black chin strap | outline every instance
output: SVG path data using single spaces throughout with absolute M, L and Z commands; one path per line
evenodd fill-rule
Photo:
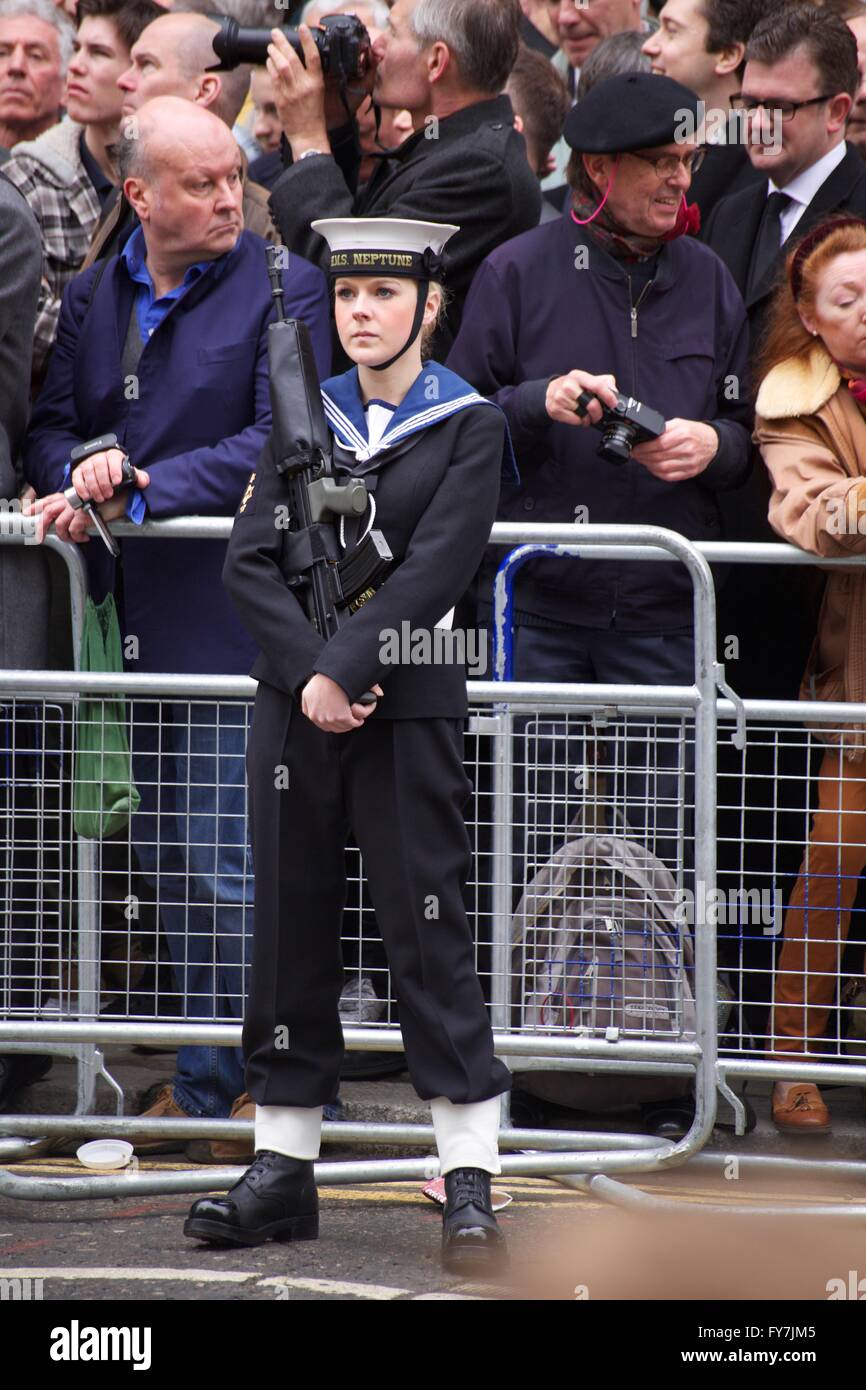
M 401 349 L 385 362 L 370 368 L 374 371 L 382 371 L 388 368 L 408 350 L 414 342 L 421 327 L 430 281 L 417 281 L 417 299 L 414 317 L 408 338 Z

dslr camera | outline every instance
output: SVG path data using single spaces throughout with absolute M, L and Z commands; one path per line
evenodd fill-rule
M 359 19 L 352 15 L 333 15 L 322 19 L 320 28 L 312 27 L 311 34 L 319 52 L 324 76 L 344 81 L 355 79 L 367 72 L 371 44 L 368 32 Z M 265 66 L 271 38 L 271 30 L 240 26 L 235 18 L 214 14 L 213 18 L 221 21 L 221 27 L 213 42 L 214 52 L 221 61 L 209 70 L 216 71 L 231 70 L 243 64 Z M 285 27 L 283 33 L 303 63 L 303 50 L 297 28 Z
M 616 391 L 617 403 L 614 409 L 602 405 L 602 418 L 594 427 L 602 433 L 602 441 L 596 455 L 612 463 L 621 463 L 629 460 L 632 449 L 635 445 L 660 436 L 666 428 L 666 421 L 660 413 L 629 396 Z M 582 390 L 574 408 L 580 416 L 586 415 L 588 407 L 596 397 Z

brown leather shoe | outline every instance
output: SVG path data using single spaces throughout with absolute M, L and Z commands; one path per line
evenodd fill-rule
M 777 1128 L 783 1133 L 801 1135 L 826 1134 L 831 1132 L 830 1114 L 816 1086 L 808 1082 L 791 1086 L 784 1101 L 778 1101 L 774 1092 L 772 1103 L 772 1119 Z
M 164 1118 L 186 1119 L 191 1117 L 175 1101 L 172 1081 L 150 1088 L 143 1098 L 142 1104 L 150 1102 L 149 1106 L 141 1112 L 141 1117 L 149 1119 Z M 183 1151 L 186 1141 L 182 1139 L 174 1139 L 163 1137 L 137 1140 L 133 1132 L 128 1136 L 137 1154 L 153 1154 Z
M 255 1160 L 254 1137 L 252 1133 L 248 1139 L 235 1140 L 221 1139 L 196 1139 L 189 1142 L 186 1147 L 186 1156 L 193 1162 L 207 1164 L 250 1164 Z M 233 1120 L 255 1120 L 256 1103 L 246 1091 L 233 1102 L 229 1118 Z

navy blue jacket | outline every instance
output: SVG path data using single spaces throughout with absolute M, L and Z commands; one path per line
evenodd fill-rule
M 531 522 L 575 520 L 576 508 L 587 507 L 589 523 L 656 524 L 702 541 L 721 538 L 717 492 L 742 483 L 750 467 L 746 316 L 740 294 L 721 260 L 705 246 L 683 236 L 663 246 L 653 281 L 641 300 L 632 337 L 631 301 L 640 299 L 641 287 L 631 287 L 626 266 L 602 252 L 570 217 L 568 202 L 562 216 L 507 242 L 489 255 L 477 272 L 468 297 L 460 332 L 446 365 L 506 410 L 522 480 L 519 489 L 502 490 L 498 519 Z M 684 568 L 674 564 L 557 559 L 530 561 L 516 583 L 516 610 L 531 620 L 648 632 L 686 628 L 692 617 L 691 583 Z M 598 458 L 599 432 L 552 422 L 544 409 L 548 381 L 575 368 L 615 377 L 619 389 L 670 417 L 706 421 L 719 432 L 718 455 L 697 478 L 675 483 L 660 481 L 634 460 L 615 465 Z M 498 552 L 483 568 L 481 598 L 488 599 Z
M 58 490 L 72 446 L 103 433 L 114 432 L 136 466 L 148 470 L 151 481 L 144 493 L 149 518 L 234 514 L 272 426 L 268 385 L 267 328 L 276 315 L 266 270 L 265 240 L 245 230 L 233 251 L 212 264 L 172 308 L 145 345 L 136 370 L 137 389 L 125 381 L 120 361 L 136 290 L 121 257 L 110 260 L 88 304 L 97 265 L 75 278 L 64 294 L 54 350 L 24 445 L 25 475 L 40 495 Z M 131 670 L 206 673 L 247 673 L 257 652 L 226 597 L 221 581 L 226 542 L 142 539 L 123 540 L 123 633 L 138 636 L 139 658 L 128 663 Z M 319 374 L 326 377 L 330 366 L 329 302 L 325 276 L 295 253 L 283 275 L 287 315 L 303 319 L 310 328 Z M 89 558 L 100 563 L 102 544 L 97 538 L 88 545 Z

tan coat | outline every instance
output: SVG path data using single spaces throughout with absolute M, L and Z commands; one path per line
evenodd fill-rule
M 754 436 L 774 484 L 769 511 L 770 524 L 782 538 L 820 557 L 840 557 L 866 553 L 866 418 L 824 347 L 816 343 L 807 359 L 792 358 L 776 366 L 762 382 L 756 402 L 757 421 Z M 800 699 L 866 701 L 866 566 L 861 570 L 829 571 L 814 644 L 801 687 Z M 859 760 L 866 749 L 866 728 L 854 725 L 846 735 L 846 753 Z M 821 736 L 838 743 L 838 736 Z

